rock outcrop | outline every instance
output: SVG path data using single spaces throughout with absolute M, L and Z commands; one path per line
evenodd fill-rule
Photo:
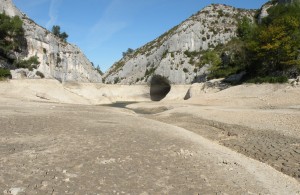
M 22 19 L 23 23 L 23 27 L 25 32 L 25 37 L 27 42 L 25 54 L 22 54 L 23 59 L 27 59 L 33 56 L 37 56 L 40 63 L 37 68 L 38 69 L 30 72 L 34 72 L 33 73 L 37 71 L 42 72 L 46 78 L 54 78 L 61 81 L 68 81 L 91 82 L 102 82 L 102 78 L 100 74 L 95 69 L 92 64 L 87 58 L 80 50 L 77 46 L 68 43 L 62 40 L 54 35 L 46 29 L 38 25 L 15 7 L 12 0 L 0 0 L 0 13 L 6 12 L 5 13 L 10 16 L 18 16 Z M 28 74 L 28 78 L 35 74 Z
M 160 75 L 168 79 L 173 84 L 187 84 L 196 81 L 205 81 L 209 66 L 201 64 L 200 58 L 202 52 L 210 48 L 214 48 L 218 45 L 227 43 L 234 37 L 236 37 L 237 22 L 245 16 L 253 19 L 255 11 L 253 10 L 238 9 L 227 5 L 214 4 L 207 7 L 153 41 L 136 50 L 131 54 L 129 54 L 112 66 L 104 75 L 105 83 L 139 84 L 146 83 L 150 81 L 153 75 Z

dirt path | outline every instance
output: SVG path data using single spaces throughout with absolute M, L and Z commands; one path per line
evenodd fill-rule
M 138 116 L 130 111 L 126 110 L 104 107 L 41 103 L 37 102 L 5 102 L 0 103 L 0 190 L 5 194 L 260 194 L 300 194 L 300 184 L 294 179 L 279 172 L 267 165 L 246 157 L 227 148 L 202 137 L 197 134 L 178 127 Z

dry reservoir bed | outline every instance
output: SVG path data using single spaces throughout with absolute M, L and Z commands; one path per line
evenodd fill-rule
M 147 116 L 150 118 L 187 129 L 213 141 L 216 141 L 220 144 L 252 158 L 268 164 L 280 171 L 300 181 L 300 138 L 284 135 L 272 130 L 259 130 L 240 125 L 227 124 L 225 123 L 205 119 L 188 114 L 176 113 L 172 113 L 169 117 L 159 116 Z
M 90 106 L 10 101 L 1 101 L 0 108 L 0 190 L 5 194 L 260 194 L 300 194 L 300 182 L 267 165 L 242 155 L 203 137 L 186 129 L 142 117 L 128 110 L 97 106 Z M 250 144 L 246 141 L 237 140 L 236 145 Z M 202 121 L 205 128 L 210 128 L 210 122 Z M 231 145 L 229 141 L 222 140 L 223 145 Z M 182 116 L 178 115 L 173 118 L 183 120 Z M 214 133 L 207 138 L 215 138 Z M 295 143 L 292 139 L 289 143 Z M 292 168 L 290 172 L 296 172 Z M 282 150 L 287 150 L 283 146 Z

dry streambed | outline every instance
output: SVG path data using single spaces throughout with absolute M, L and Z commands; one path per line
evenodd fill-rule
M 264 164 L 239 154 L 225 147 L 210 141 L 190 131 L 171 125 L 142 117 L 122 109 L 94 106 L 90 106 L 21 102 L 17 103 L 1 102 L 0 107 L 1 114 L 0 149 L 0 190 L 5 194 L 260 194 L 300 194 L 300 186 L 297 181 L 283 174 Z
M 277 131 L 250 128 L 246 126 L 224 123 L 216 121 L 204 119 L 194 115 L 174 112 L 166 115 L 162 114 L 152 115 L 145 115 L 145 117 L 153 119 L 187 129 L 213 141 L 216 141 L 221 144 L 236 151 L 252 158 L 268 164 L 280 171 L 300 181 L 300 138 L 296 136 L 294 137 L 282 134 Z

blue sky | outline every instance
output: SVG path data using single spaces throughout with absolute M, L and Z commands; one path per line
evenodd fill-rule
M 61 32 L 65 31 L 69 36 L 68 41 L 78 46 L 95 65 L 100 65 L 101 70 L 106 71 L 111 65 L 122 57 L 122 52 L 130 48 L 135 49 L 154 39 L 211 3 L 220 3 L 234 6 L 240 8 L 246 8 L 257 9 L 268 0 L 166 0 L 73 0 L 13 0 L 17 7 L 23 12 L 40 25 L 49 29 L 54 25 L 61 25 Z

